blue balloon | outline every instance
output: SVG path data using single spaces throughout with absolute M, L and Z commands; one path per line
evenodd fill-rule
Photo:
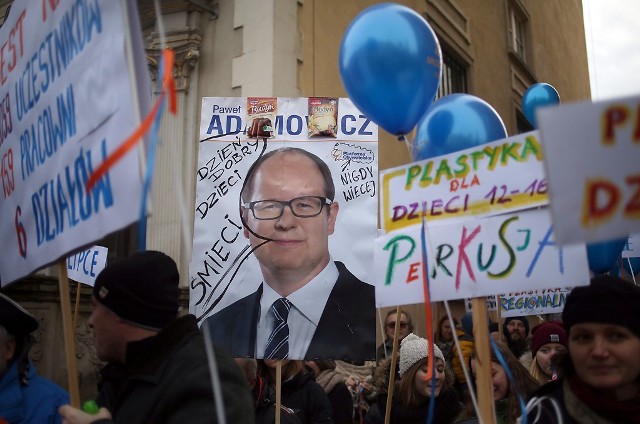
M 587 253 L 589 268 L 594 274 L 600 274 L 608 272 L 614 268 L 616 261 L 620 256 L 623 249 L 628 240 L 628 237 L 604 242 L 587 244 Z
M 413 160 L 423 160 L 477 146 L 508 137 L 506 129 L 502 120 L 494 108 L 485 101 L 472 95 L 459 93 L 445 96 L 439 99 L 429 107 L 418 124 L 416 135 L 412 145 Z
M 537 83 L 530 86 L 523 95 L 522 102 L 522 108 L 525 115 L 528 120 L 534 128 L 538 128 L 536 117 L 536 110 L 541 107 L 560 104 L 560 98 L 558 92 L 552 85 L 545 83 Z
M 424 18 L 412 9 L 398 4 L 384 3 L 369 7 L 356 16 L 347 29 L 341 43 L 339 57 L 339 68 L 342 81 L 348 95 L 355 105 L 369 118 L 389 133 L 399 136 L 410 133 L 426 109 L 432 102 L 437 92 L 442 66 L 441 49 L 434 32 Z

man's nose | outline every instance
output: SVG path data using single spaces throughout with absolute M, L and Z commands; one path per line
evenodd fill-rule
M 592 355 L 599 357 L 607 357 L 609 353 L 608 348 L 608 344 L 604 337 L 600 336 L 596 336 L 594 339 L 594 343 L 592 351 Z
M 296 221 L 297 217 L 294 215 L 290 204 L 283 207 L 281 216 L 277 219 L 275 225 L 280 228 L 285 229 L 289 229 L 295 226 Z

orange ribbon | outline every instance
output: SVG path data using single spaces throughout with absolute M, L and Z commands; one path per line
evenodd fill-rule
M 165 49 L 162 56 L 163 64 L 162 89 L 152 108 L 151 112 L 147 115 L 139 127 L 110 155 L 103 162 L 90 176 L 86 184 L 86 191 L 90 192 L 100 178 L 104 176 L 115 163 L 116 163 L 134 147 L 139 142 L 149 129 L 158 115 L 160 107 L 165 96 L 169 95 L 169 109 L 172 114 L 176 114 L 177 110 L 177 100 L 175 79 L 173 77 L 174 52 L 169 49 Z

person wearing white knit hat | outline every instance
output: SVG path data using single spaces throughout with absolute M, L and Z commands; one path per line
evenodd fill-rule
M 432 422 L 436 424 L 448 424 L 455 423 L 464 416 L 464 405 L 459 402 L 457 393 L 450 385 L 445 374 L 445 360 L 442 352 L 437 345 L 433 345 L 433 371 L 435 375 L 435 388 L 432 392 L 432 380 L 427 376 L 428 366 L 429 342 L 425 339 L 411 333 L 402 340 L 400 348 L 398 373 L 400 378 L 394 391 L 390 417 L 390 423 L 424 423 L 427 417 L 430 397 L 435 397 L 435 403 L 434 416 Z M 370 409 L 365 418 L 364 422 L 368 424 L 383 423 L 386 409 L 386 387 L 380 387 L 381 393 L 378 397 L 376 402 Z M 380 366 L 389 366 L 391 361 L 382 362 Z

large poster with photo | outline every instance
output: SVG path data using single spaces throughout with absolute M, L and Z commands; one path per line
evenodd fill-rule
M 377 180 L 378 170 L 377 127 L 353 106 L 349 99 L 307 98 L 212 98 L 203 99 L 198 162 L 192 259 L 190 265 L 190 310 L 212 336 L 213 342 L 236 356 L 264 358 L 312 358 L 362 360 L 375 358 L 375 308 L 373 278 L 373 242 L 377 232 Z M 272 350 L 279 337 L 287 350 Z M 286 338 L 273 332 L 279 326 L 286 331 Z M 286 310 L 276 314 L 276 303 L 281 303 Z

